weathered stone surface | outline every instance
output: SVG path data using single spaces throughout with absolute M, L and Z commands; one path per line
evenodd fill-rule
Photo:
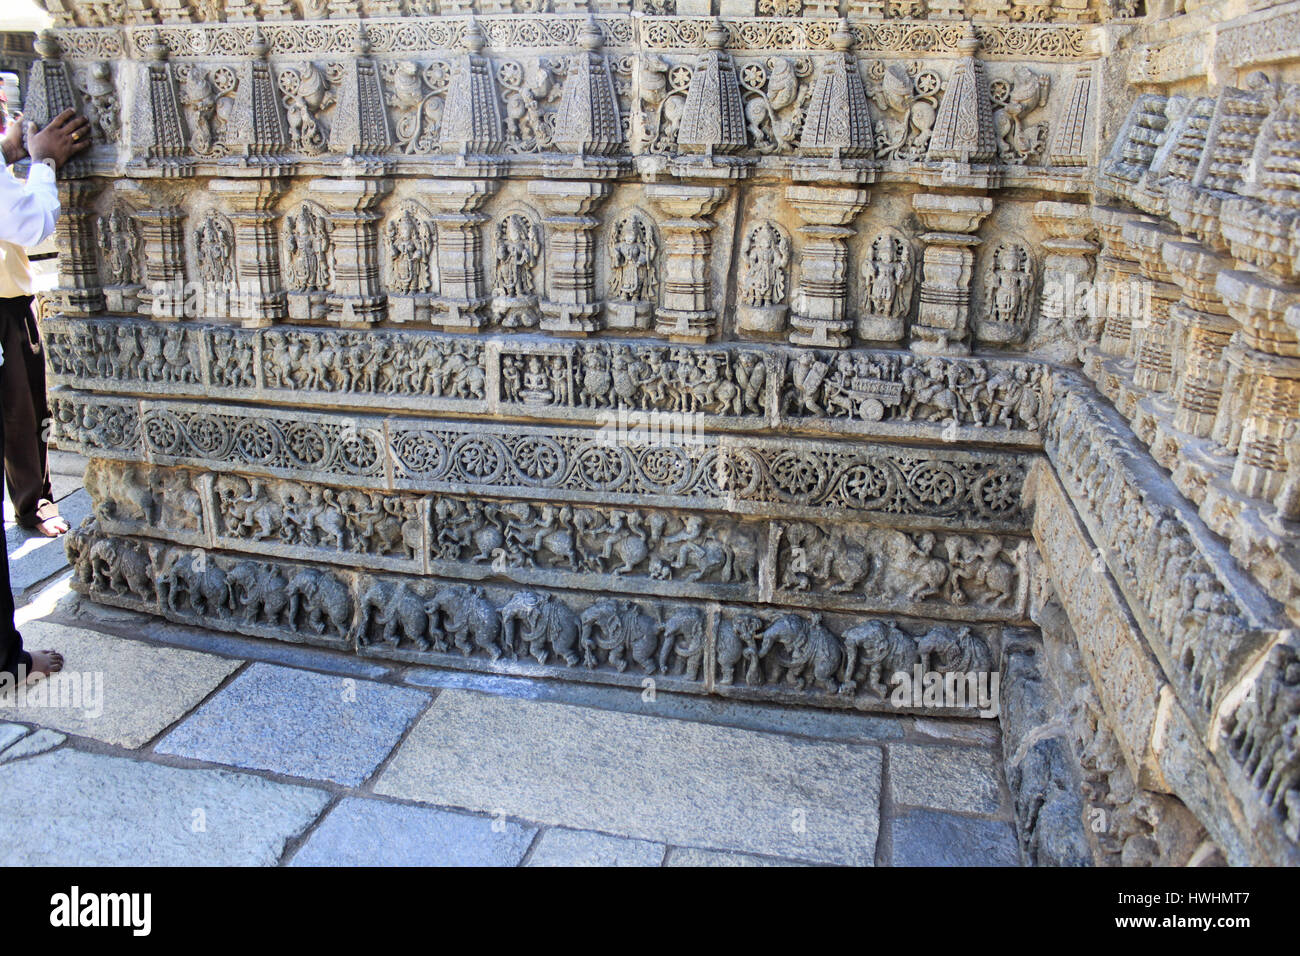
M 23 720 L 74 735 L 88 737 L 129 748 L 140 748 L 192 709 L 239 667 L 239 662 L 215 656 L 126 640 L 86 629 L 34 621 L 21 626 L 25 644 L 33 648 L 53 648 L 65 655 L 64 673 L 48 679 L 46 689 L 25 688 L 26 698 L 0 698 L 0 716 Z
M 692 721 L 749 730 L 789 734 L 823 740 L 850 742 L 884 741 L 900 738 L 905 732 L 906 720 L 875 715 L 825 712 L 804 708 L 784 708 L 738 701 L 719 700 L 659 691 L 651 700 L 641 690 L 552 682 L 540 683 L 533 680 L 494 675 L 416 668 L 406 672 L 405 681 L 421 687 L 466 689 L 509 697 L 569 704 L 654 717 Z
M 292 859 L 292 866 L 514 866 L 520 862 L 536 834 L 536 829 L 511 822 L 453 812 L 350 797 L 340 801 L 317 826 Z
M 749 2 L 687 0 L 536 4 L 459 0 L 420 10 L 396 2 L 128 3 L 58 0 L 25 86 L 27 116 L 42 123 L 69 105 L 89 119 L 92 147 L 61 171 L 58 286 L 42 298 L 55 439 L 88 455 L 92 521 L 68 538 L 77 589 L 97 601 L 250 635 L 414 664 L 749 700 L 870 711 L 894 711 L 886 685 L 894 671 L 935 664 L 948 676 L 1003 657 L 1002 632 L 1058 604 L 1074 635 L 1044 646 L 1043 695 L 1027 686 L 1019 719 L 1004 722 L 1024 844 L 1061 863 L 1077 855 L 1072 761 L 1085 809 L 1114 816 L 1089 845 L 1100 862 L 1300 859 L 1293 637 L 1300 614 L 1300 205 L 1294 4 L 930 0 L 925 4 Z M 1015 666 L 1002 689 L 1036 684 L 1035 669 Z M 23 574 L 48 573 L 55 552 L 45 545 Z M 1188 850 L 1204 831 L 1222 846 Z
M 552 828 L 543 831 L 528 860 L 528 866 L 569 867 L 658 867 L 664 862 L 666 848 L 661 844 L 585 831 Z
M 19 724 L 4 723 L 6 724 L 0 724 L 0 752 L 28 734 L 29 728 Z
M 1005 822 L 982 820 L 929 810 L 910 810 L 896 816 L 891 823 L 892 851 L 891 864 L 897 866 L 1017 866 L 1020 862 L 1013 825 Z
M 157 751 L 213 762 L 357 786 L 367 779 L 392 749 L 428 700 L 426 693 L 343 677 L 325 675 L 256 663 L 186 719 L 158 744 Z
M 121 758 L 63 750 L 0 766 L 0 785 L 7 796 L 0 809 L 0 820 L 6 833 L 17 833 L 39 819 L 43 838 L 37 841 L 5 841 L 0 857 L 4 865 L 87 866 L 197 866 L 274 865 L 288 842 L 304 832 L 329 801 L 323 791 L 268 782 L 258 777 L 226 771 L 178 769 Z
M 663 866 L 670 867 L 786 867 L 807 865 L 797 862 L 750 855 L 694 848 L 685 848 L 675 847 L 669 849 Z
M 813 861 L 870 865 L 878 826 L 881 752 L 877 747 L 807 741 L 784 736 L 592 710 L 567 705 L 526 702 L 459 691 L 443 691 L 409 736 L 375 784 L 376 793 L 492 813 L 498 812 L 560 826 L 591 828 L 661 843 L 683 843 L 722 850 L 780 855 Z M 729 781 L 746 779 L 746 786 L 738 791 Z
M 44 728 L 40 728 L 16 743 L 0 751 L 0 764 L 46 752 L 60 745 L 66 741 L 66 736 L 57 732 Z
M 910 806 L 979 814 L 996 814 L 1002 807 L 1000 780 L 1001 772 L 992 752 L 981 748 L 960 748 L 940 746 L 925 746 L 895 743 L 890 745 L 889 752 L 891 789 L 895 803 Z

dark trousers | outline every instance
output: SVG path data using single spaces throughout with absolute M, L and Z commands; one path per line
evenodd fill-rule
M 32 661 L 31 655 L 24 651 L 22 639 L 14 624 L 15 607 L 11 589 L 7 551 L 7 547 L 0 549 L 0 670 L 16 676 L 21 665 L 25 672 L 31 669 Z M 0 415 L 0 445 L 3 445 L 5 433 L 4 420 L 7 416 L 8 406 L 4 407 L 5 415 Z M 4 364 L 8 364 L 8 355 Z
M 59 512 L 53 502 L 46 443 L 46 430 L 51 422 L 46 392 L 44 358 L 29 296 L 0 298 L 0 343 L 5 359 L 0 369 L 0 405 L 3 409 L 5 439 L 3 443 L 4 467 L 10 497 L 19 525 L 30 529 Z

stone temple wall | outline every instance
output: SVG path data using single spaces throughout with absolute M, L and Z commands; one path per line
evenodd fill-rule
M 807 705 L 939 715 L 955 711 L 887 693 L 894 671 L 1002 672 L 1001 728 L 1027 863 L 1252 863 L 1300 861 L 1300 665 L 1295 634 L 1300 411 L 1298 149 L 1296 5 L 1207 4 L 1175 10 L 1077 0 L 896 2 L 475 0 L 45 0 L 57 26 L 39 39 L 25 109 L 38 122 L 71 105 L 91 117 L 96 144 L 61 175 L 60 286 L 41 303 L 56 442 L 87 454 L 95 516 L 68 538 L 78 589 L 95 599 L 212 627 L 427 664 Z

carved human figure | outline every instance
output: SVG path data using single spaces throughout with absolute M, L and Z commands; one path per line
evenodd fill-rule
M 912 271 L 910 249 L 900 238 L 890 233 L 883 233 L 873 241 L 868 259 L 863 264 L 863 290 L 865 303 L 873 314 L 880 316 L 897 316 L 906 310 L 910 295 L 910 282 Z
M 329 257 L 330 247 L 329 224 L 324 214 L 316 210 L 309 204 L 304 204 L 297 212 L 286 217 L 284 241 L 286 254 L 286 280 L 291 288 L 301 291 L 317 291 L 327 289 L 330 281 L 330 268 Z
M 387 232 L 390 254 L 392 291 L 407 294 L 431 291 L 431 268 L 435 246 L 435 234 L 431 223 L 418 217 L 413 209 L 407 207 L 389 223 Z
M 747 234 L 742 249 L 742 270 L 740 278 L 740 290 L 742 301 L 753 306 L 769 306 L 781 304 L 785 300 L 787 285 L 787 273 L 790 257 L 790 245 L 788 237 L 773 223 L 766 222 L 758 225 Z
M 231 228 L 218 214 L 212 213 L 199 226 L 196 233 L 195 242 L 199 272 L 204 281 L 211 284 L 225 284 L 230 282 L 232 277 L 232 259 L 234 251 L 234 243 Z
M 657 293 L 657 280 L 655 266 L 657 243 L 653 226 L 648 219 L 639 213 L 632 212 L 617 221 L 614 228 L 614 241 L 611 251 L 609 287 L 611 297 L 623 301 L 654 301 Z
M 124 207 L 119 205 L 112 208 L 107 215 L 100 218 L 98 229 L 99 246 L 105 275 L 115 284 L 129 284 L 136 281 L 139 245 L 139 236 L 131 213 Z
M 496 261 L 493 295 L 517 298 L 535 294 L 535 269 L 541 257 L 541 240 L 539 228 L 522 214 L 512 213 L 503 219 L 497 227 Z

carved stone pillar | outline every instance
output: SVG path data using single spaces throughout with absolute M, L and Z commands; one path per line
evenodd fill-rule
M 431 303 L 433 325 L 446 328 L 481 328 L 486 322 L 484 310 L 488 302 L 484 280 L 482 226 L 490 218 L 479 211 L 498 184 L 489 180 L 428 180 L 422 184 L 420 195 L 433 211 L 437 234 L 437 247 L 440 294 Z
M 281 278 L 275 205 L 288 186 L 281 178 L 259 178 L 255 179 L 213 179 L 208 184 L 209 190 L 218 196 L 231 221 L 235 235 L 235 271 L 239 289 L 239 315 L 245 327 L 264 327 L 285 319 L 286 300 Z
M 1089 237 L 1094 230 L 1088 207 L 1082 204 L 1046 201 L 1035 203 L 1034 217 L 1048 235 L 1041 244 L 1046 254 L 1043 261 L 1043 287 L 1039 315 L 1039 337 L 1049 339 L 1048 349 L 1057 360 L 1071 361 L 1082 358 L 1082 347 L 1095 342 L 1098 329 L 1087 307 L 1088 295 L 1094 272 L 1094 258 L 1099 248 Z
M 1219 274 L 1215 285 L 1230 314 L 1241 326 L 1240 384 L 1233 382 L 1235 388 L 1249 390 L 1249 401 L 1240 430 L 1240 439 L 1232 480 L 1234 488 L 1253 497 L 1271 499 L 1279 491 L 1286 472 L 1285 442 L 1287 428 L 1300 414 L 1300 343 L 1284 318 L 1288 309 L 1300 304 L 1300 290 L 1279 283 L 1260 274 L 1230 271 Z
M 139 205 L 135 217 L 139 229 L 141 256 L 139 279 L 143 286 L 139 296 L 139 312 L 156 320 L 176 320 L 185 318 L 186 288 L 184 241 L 185 213 L 181 208 L 146 198 Z
M 1123 226 L 1123 239 L 1136 252 L 1142 280 L 1144 314 L 1133 330 L 1133 354 L 1136 360 L 1134 384 L 1157 394 L 1163 394 L 1173 388 L 1174 380 L 1172 331 L 1170 327 L 1170 307 L 1181 295 L 1163 258 L 1163 244 L 1172 236 L 1177 236 L 1176 230 L 1156 223 L 1131 221 Z
M 981 240 L 973 234 L 992 210 L 994 201 L 986 196 L 923 194 L 913 195 L 913 205 L 923 226 L 929 231 L 920 236 L 924 248 L 918 314 L 912 329 L 911 351 L 927 354 L 968 354 L 970 300 L 975 248 Z
M 1123 225 L 1135 218 L 1133 213 L 1115 207 L 1093 206 L 1091 215 L 1103 242 L 1103 252 L 1098 261 L 1098 274 L 1093 303 L 1102 317 L 1102 331 L 1098 350 L 1106 356 L 1132 357 L 1132 324 L 1140 306 L 1138 283 L 1139 267 L 1136 255 L 1123 238 Z
M 790 342 L 801 345 L 847 348 L 851 343 L 852 320 L 847 316 L 848 280 L 848 241 L 856 232 L 848 224 L 866 208 L 870 198 L 867 190 L 821 187 L 801 185 L 786 187 L 787 201 L 804 222 L 797 230 L 804 238 L 791 316 Z
M 1175 428 L 1202 439 L 1210 436 L 1218 411 L 1224 385 L 1225 369 L 1223 353 L 1237 327 L 1215 290 L 1216 275 L 1228 268 L 1229 262 L 1197 243 L 1167 241 L 1163 247 L 1163 257 L 1182 292 L 1182 298 L 1170 309 L 1171 324 L 1181 329 L 1182 347 L 1173 359 L 1177 384 L 1174 394 L 1176 403 Z
M 711 231 L 716 224 L 706 217 L 715 210 L 727 195 L 726 188 L 672 184 L 653 184 L 646 187 L 646 196 L 656 207 L 671 218 L 661 221 L 659 227 L 664 237 L 665 257 L 663 290 L 659 307 L 655 310 L 656 331 L 676 341 L 705 341 L 717 333 L 717 314 L 710 306 L 710 289 L 709 256 L 711 248 Z
M 599 330 L 601 305 L 596 289 L 594 229 L 600 224 L 597 219 L 589 215 L 610 192 L 608 184 L 594 182 L 541 180 L 528 183 L 528 191 L 549 213 L 544 219 L 547 246 L 545 287 L 546 297 L 539 305 L 542 313 L 541 328 L 546 331 L 587 333 Z
M 59 184 L 60 212 L 55 231 L 56 246 L 62 251 L 57 260 L 59 285 L 55 291 L 62 310 L 71 315 L 86 315 L 103 311 L 105 304 L 96 258 L 95 215 L 92 204 L 99 191 L 100 184 L 92 180 L 68 180 Z
M 383 320 L 386 297 L 381 287 L 378 254 L 380 213 L 377 208 L 380 201 L 392 188 L 390 181 L 379 179 L 331 179 L 313 180 L 308 189 L 309 195 L 319 201 L 328 211 L 331 224 L 331 244 L 333 252 L 333 279 L 326 300 L 331 320 L 347 326 L 363 326 Z

